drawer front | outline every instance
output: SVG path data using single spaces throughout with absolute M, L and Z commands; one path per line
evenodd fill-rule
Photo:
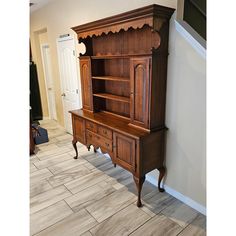
M 95 144 L 93 145 L 98 146 L 106 150 L 111 151 L 112 151 L 112 141 L 105 138 L 99 135 L 88 130 L 86 132 L 87 144 Z
M 97 133 L 97 125 L 95 123 L 88 121 L 86 121 L 86 128 L 94 132 L 95 133 Z
M 101 126 L 98 126 L 98 134 L 105 137 L 106 138 L 110 139 L 111 141 L 112 139 L 112 131 L 111 130 Z

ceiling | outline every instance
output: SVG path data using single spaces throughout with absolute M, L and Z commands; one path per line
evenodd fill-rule
M 56 1 L 54 0 L 30 0 L 29 2 L 34 4 L 31 6 L 30 7 L 30 13 L 31 13 L 45 6 L 51 2 Z

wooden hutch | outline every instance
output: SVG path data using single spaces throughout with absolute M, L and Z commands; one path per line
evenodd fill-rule
M 80 63 L 83 108 L 71 111 L 73 128 L 73 145 L 75 149 L 77 159 L 78 153 L 76 145 L 77 141 L 87 146 L 89 151 L 92 144 L 95 152 L 99 146 L 104 153 L 109 154 L 114 165 L 119 165 L 132 173 L 138 190 L 137 207 L 142 205 L 140 197 L 142 186 L 145 180 L 145 174 L 155 169 L 160 171 L 158 185 L 159 191 L 165 191 L 160 185 L 166 169 L 163 164 L 165 153 L 165 110 L 166 90 L 169 20 L 175 9 L 173 9 L 157 5 L 152 5 L 71 28 L 77 33 L 79 42 L 85 44 L 86 52 L 79 57 Z

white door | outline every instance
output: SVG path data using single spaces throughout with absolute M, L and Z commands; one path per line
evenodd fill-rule
M 52 119 L 57 120 L 56 108 L 55 103 L 55 93 L 53 83 L 51 67 L 50 50 L 49 45 L 47 44 L 41 44 L 41 51 L 43 68 L 45 80 L 46 91 L 48 103 L 49 114 L 49 118 Z
M 65 127 L 67 132 L 72 133 L 72 128 L 71 115 L 68 111 L 81 108 L 82 103 L 81 102 L 81 98 L 77 73 L 77 64 L 75 52 L 75 41 L 73 37 L 69 36 L 67 37 L 58 39 L 57 42 L 58 59 L 59 65 L 61 84 L 61 92 L 64 111 L 64 117 Z

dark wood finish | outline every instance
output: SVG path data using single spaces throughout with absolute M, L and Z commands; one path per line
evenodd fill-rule
M 160 192 L 164 192 L 165 191 L 164 188 L 161 188 L 161 182 L 165 174 L 165 167 L 164 166 L 160 168 L 158 168 L 158 169 L 160 173 L 159 172 L 158 184 L 158 188 Z
M 80 56 L 80 64 L 83 105 L 83 109 L 71 111 L 73 124 L 73 143 L 77 156 L 76 141 L 82 142 L 89 150 L 92 144 L 95 152 L 99 146 L 103 152 L 110 154 L 114 166 L 119 165 L 132 173 L 137 187 L 138 195 L 137 206 L 141 208 L 141 190 L 147 173 L 155 169 L 159 170 L 158 188 L 162 193 L 161 183 L 165 174 L 164 160 L 165 152 L 165 110 L 167 66 L 168 46 L 169 20 L 174 10 L 158 5 L 152 5 L 90 23 L 71 28 L 78 34 L 79 42 L 83 42 L 86 47 L 86 53 Z
M 112 76 L 94 76 L 92 77 L 93 79 L 102 80 L 114 81 L 121 82 L 129 82 L 129 78 L 122 77 Z
M 72 123 L 73 129 L 74 138 L 80 142 L 84 144 L 86 143 L 85 140 L 85 121 L 79 117 L 75 116 L 74 115 Z
M 74 159 L 77 159 L 78 158 L 78 154 L 77 145 L 76 146 L 77 142 L 77 140 L 78 139 L 74 138 L 73 137 L 72 144 L 76 153 L 76 156 L 75 154 Z
M 151 58 L 149 57 L 142 57 L 138 58 L 136 57 L 131 59 L 130 73 L 131 77 L 131 110 L 130 108 L 131 113 L 130 115 L 131 119 L 131 123 L 147 128 L 149 128 L 148 120 L 149 114 L 149 98 L 150 90 L 149 92 L 150 76 L 150 62 Z
M 104 98 L 117 101 L 122 102 L 130 103 L 130 98 L 122 96 L 115 95 L 107 93 L 94 93 L 93 96 Z
M 138 194 L 137 207 L 142 207 L 141 196 L 141 192 L 143 184 L 145 180 L 145 176 L 139 177 L 133 176 L 133 178 L 135 182 L 138 192 Z
M 114 151 L 114 162 L 121 166 L 127 170 L 132 171 L 130 172 L 135 173 L 136 169 L 136 163 L 135 156 L 136 158 L 135 151 L 135 139 L 131 138 L 128 137 L 118 133 L 114 132 L 113 137 L 113 141 L 114 147 L 113 145 Z
M 81 59 L 80 62 L 80 67 L 81 79 L 82 93 L 83 109 L 85 109 L 91 111 L 93 110 L 92 93 L 91 95 L 92 90 L 91 75 L 91 63 L 90 59 Z
M 106 138 L 111 139 L 112 139 L 112 131 L 111 130 L 101 126 L 99 126 L 98 129 L 98 134 Z

